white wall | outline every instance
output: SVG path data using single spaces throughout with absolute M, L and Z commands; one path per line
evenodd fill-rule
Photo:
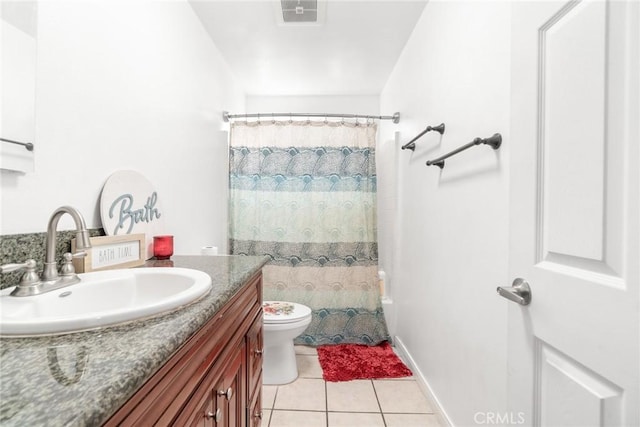
M 397 344 L 408 353 L 451 423 L 460 426 L 473 425 L 476 412 L 504 412 L 506 404 L 506 337 L 506 302 L 495 294 L 496 285 L 507 285 L 508 239 L 508 179 L 510 64 L 510 7 L 508 2 L 447 2 L 433 1 L 428 3 L 381 96 L 381 110 L 402 112 L 400 127 L 383 123 L 384 152 L 396 151 L 397 162 L 393 165 L 393 156 L 378 156 L 389 160 L 386 169 L 397 173 L 397 198 L 390 194 L 386 203 L 399 208 L 379 211 L 383 236 L 396 234 L 397 248 L 390 275 L 393 279 L 393 296 L 397 314 Z M 425 161 L 445 153 L 478 137 L 486 137 L 500 131 L 504 139 L 503 147 L 496 152 L 487 146 L 474 147 L 448 160 L 444 169 L 425 166 Z M 427 127 L 445 122 L 446 131 L 442 138 L 436 133 L 430 133 L 417 141 L 415 152 L 401 151 L 399 147 Z M 391 136 L 395 129 L 400 131 L 397 144 Z
M 164 2 L 139 0 L 123 2 L 103 1 L 39 2 L 35 161 L 35 172 L 26 174 L 2 173 L 2 208 L 0 235 L 44 231 L 50 214 L 59 206 L 67 204 L 79 208 L 90 227 L 100 227 L 99 198 L 102 186 L 110 174 L 121 169 L 136 169 L 154 183 L 164 210 L 166 233 L 175 234 L 175 253 L 198 253 L 201 246 L 210 244 L 226 247 L 226 138 L 222 132 L 222 110 L 244 111 L 244 95 L 187 1 Z M 59 228 L 72 228 L 72 222 L 66 217 Z
M 266 96 L 248 95 L 246 113 L 260 113 L 264 112 L 285 113 L 291 112 L 304 113 L 366 114 L 375 115 L 379 115 L 379 96 L 375 95 L 331 96 Z

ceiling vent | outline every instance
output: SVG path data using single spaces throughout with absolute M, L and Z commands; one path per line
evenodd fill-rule
M 280 0 L 278 22 L 285 25 L 320 25 L 323 23 L 325 14 L 326 0 Z
M 283 20 L 285 23 L 296 22 L 294 23 L 303 22 L 317 22 L 318 11 L 317 8 L 317 0 L 281 0 Z

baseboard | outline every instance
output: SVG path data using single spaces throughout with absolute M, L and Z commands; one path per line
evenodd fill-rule
M 415 361 L 402 341 L 400 337 L 396 336 L 394 338 L 394 345 L 400 356 L 409 366 L 409 367 L 413 373 L 417 383 L 421 390 L 430 400 L 436 407 L 435 409 L 441 416 L 441 421 L 446 422 L 447 426 L 452 427 L 453 424 L 437 397 L 429 385 L 425 377 L 417 365 Z

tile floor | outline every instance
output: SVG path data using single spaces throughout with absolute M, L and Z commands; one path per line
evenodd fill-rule
M 262 427 L 383 427 L 446 426 L 439 414 L 435 413 L 433 406 L 423 394 L 412 377 L 386 380 L 358 380 L 346 382 L 327 382 L 322 379 L 322 371 L 315 348 L 296 346 L 299 379 L 290 384 L 279 386 L 263 386 L 263 418 Z

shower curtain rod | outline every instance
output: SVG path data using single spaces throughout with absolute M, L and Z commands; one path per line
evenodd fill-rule
M 227 111 L 222 112 L 224 122 L 228 122 L 232 119 L 245 118 L 257 118 L 294 117 L 304 117 L 345 118 L 391 120 L 395 123 L 399 123 L 401 113 L 397 112 L 390 116 L 384 116 L 349 114 L 316 113 L 261 113 L 239 114 L 231 114 Z

